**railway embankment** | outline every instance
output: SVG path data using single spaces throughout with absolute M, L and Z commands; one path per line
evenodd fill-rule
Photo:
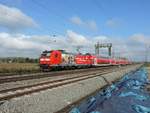
M 148 74 L 148 78 L 150 81 L 150 66 L 148 67 L 146 67 Z
M 133 65 L 135 66 L 130 66 L 126 68 L 120 70 L 114 71 L 110 73 L 99 76 L 97 76 L 93 78 L 87 79 L 73 83 L 72 83 L 55 88 L 42 91 L 35 93 L 29 94 L 31 95 L 26 95 L 8 100 L 0 102 L 0 113 L 51 113 L 56 112 L 68 106 L 91 94 L 96 91 L 101 89 L 120 79 L 125 74 L 131 71 L 133 71 L 140 67 L 140 65 Z
M 141 68 L 134 72 L 131 72 L 125 75 L 124 76 L 123 78 L 104 89 L 91 96 L 87 98 L 79 104 L 73 107 L 71 111 L 68 113 L 149 113 L 150 111 L 150 95 L 145 88 L 149 83 L 149 82 L 146 69 L 142 67 L 143 68 Z
M 150 66 L 148 66 L 146 67 L 148 74 L 148 78 L 150 81 Z M 149 86 L 148 84 L 147 89 L 150 93 L 150 85 Z

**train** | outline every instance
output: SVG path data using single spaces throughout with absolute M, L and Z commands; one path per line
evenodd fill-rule
M 50 51 L 46 50 L 44 51 L 43 51 L 41 55 L 39 60 L 40 66 L 41 69 L 44 70 L 61 69 L 76 68 L 93 67 L 97 66 L 101 66 L 106 65 L 104 66 L 111 65 L 127 65 L 132 63 L 130 62 L 126 59 L 119 59 L 103 57 L 95 55 L 89 53 L 83 54 L 80 53 L 76 54 L 67 52 L 64 50 L 52 50 Z

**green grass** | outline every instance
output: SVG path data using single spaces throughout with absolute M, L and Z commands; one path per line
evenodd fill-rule
M 39 72 L 40 71 L 39 66 L 37 63 L 0 63 L 0 74 L 7 73 L 17 73 L 15 74 L 19 73 L 18 74 L 28 73 L 35 72 Z

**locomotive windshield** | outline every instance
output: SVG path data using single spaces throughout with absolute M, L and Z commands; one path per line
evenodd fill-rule
M 50 57 L 51 53 L 51 51 L 44 51 L 41 55 L 41 57 Z

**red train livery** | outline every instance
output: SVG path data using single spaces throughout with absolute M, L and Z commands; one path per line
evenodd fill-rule
M 97 57 L 96 55 L 92 55 L 88 53 L 83 55 L 84 54 L 77 54 L 69 53 L 64 50 L 53 50 L 51 51 L 43 51 L 42 55 L 41 53 L 40 61 L 40 65 L 41 69 L 45 69 L 60 68 L 67 68 L 76 67 L 74 68 L 88 67 L 104 65 L 126 65 L 130 63 L 128 60 L 122 59 L 107 58 L 101 57 Z

